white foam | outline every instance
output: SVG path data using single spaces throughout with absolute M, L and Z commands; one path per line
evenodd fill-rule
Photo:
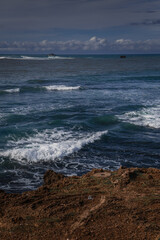
M 67 57 L 55 56 L 41 57 L 24 56 L 21 56 L 21 60 L 54 60 L 58 59 L 60 60 L 64 60 L 67 59 L 65 60 L 71 59 L 75 59 L 71 57 Z
M 3 59 L 16 60 L 37 60 L 35 59 L 40 60 L 44 60 L 44 58 L 35 57 L 25 56 L 18 57 L 8 56 L 2 56 L 1 55 L 0 60 Z M 47 59 L 46 57 L 45 59 Z
M 1 60 L 5 59 L 14 60 L 19 60 L 20 58 L 9 56 L 1 56 L 0 59 Z
M 76 90 L 77 90 L 81 88 L 80 86 L 72 86 L 58 85 L 52 85 L 50 86 L 44 86 L 43 88 L 47 89 L 49 91 L 56 91 L 54 90 L 61 91 Z
M 74 59 L 76 58 L 70 57 L 54 56 L 42 57 L 24 56 L 19 57 L 7 56 L 0 56 L 0 60 L 6 59 L 13 60 L 58 60 L 56 59 L 61 60 L 69 60 Z
M 21 56 L 21 59 L 19 60 L 47 60 L 48 58 L 41 57 L 37 57 L 25 56 Z
M 56 129 L 54 130 L 46 130 L 41 133 L 37 133 L 32 137 L 27 138 L 23 138 L 17 141 L 9 141 L 7 145 L 9 149 L 4 151 L 0 151 L 0 156 L 5 157 L 9 157 L 10 159 L 14 159 L 21 162 L 34 162 L 45 161 L 45 162 L 57 160 L 69 155 L 80 150 L 83 146 L 93 142 L 101 138 L 102 135 L 107 134 L 108 131 L 104 131 L 93 133 L 88 134 L 82 133 L 78 133 Z
M 16 89 L 11 89 L 3 90 L 4 92 L 13 93 L 20 92 L 20 89 L 18 88 L 14 88 Z
M 65 60 L 71 59 L 75 59 L 72 57 L 68 57 L 54 56 L 48 56 L 48 59 L 57 59 L 64 60 L 67 59 Z
M 132 111 L 124 114 L 124 115 L 119 116 L 117 117 L 125 122 L 128 122 L 136 125 L 155 128 L 160 128 L 160 105 L 155 107 L 143 108 L 142 110 L 136 111 Z

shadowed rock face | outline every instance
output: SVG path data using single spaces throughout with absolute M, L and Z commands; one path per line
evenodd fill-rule
M 37 240 L 41 239 L 52 240 L 50 239 L 61 240 L 65 239 L 74 240 L 76 239 L 81 240 L 99 239 L 132 240 L 159 240 L 160 236 L 160 170 L 151 168 L 147 169 L 141 168 L 126 168 L 122 167 L 118 170 L 113 172 L 101 169 L 94 169 L 90 172 L 80 177 L 75 176 L 71 177 L 66 177 L 61 174 L 48 170 L 44 176 L 44 184 L 35 191 L 30 191 L 19 194 L 8 194 L 0 190 L 0 240 L 26 240 L 30 239 Z

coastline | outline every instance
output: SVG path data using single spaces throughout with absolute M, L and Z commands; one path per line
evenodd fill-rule
M 95 169 L 80 177 L 77 176 L 67 177 L 49 170 L 44 174 L 44 184 L 36 190 L 25 192 L 21 194 L 5 193 L 2 189 L 0 192 L 0 239 L 3 240 L 25 240 L 29 239 L 34 240 L 42 239 L 51 240 L 49 239 L 61 240 L 66 239 L 70 240 L 111 239 L 116 240 L 124 239 L 141 240 L 145 239 L 152 240 L 160 240 L 160 169 L 150 168 L 128 168 L 122 167 L 114 172 L 107 170 L 99 169 Z

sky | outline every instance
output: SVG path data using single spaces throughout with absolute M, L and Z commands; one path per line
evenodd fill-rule
M 128 53 L 160 53 L 160 0 L 0 0 L 0 53 L 38 53 L 50 53 L 52 52 L 62 54 L 95 54 Z

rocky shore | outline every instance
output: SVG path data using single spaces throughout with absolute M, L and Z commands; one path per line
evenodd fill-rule
M 66 177 L 61 174 L 58 174 L 50 170 L 44 175 L 44 184 L 35 191 L 30 191 L 19 194 L 10 194 L 0 191 L 0 240 L 81 240 L 160 240 L 160 170 L 151 168 L 146 169 L 142 168 L 126 168 L 122 167 L 116 171 L 110 171 L 99 169 L 95 169 L 88 173 L 80 177 L 75 176 L 71 177 Z

